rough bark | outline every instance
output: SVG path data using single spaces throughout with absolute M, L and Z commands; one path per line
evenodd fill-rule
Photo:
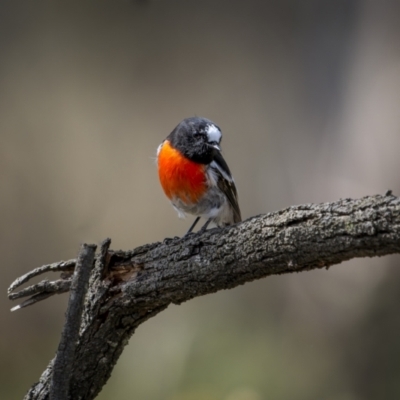
M 236 286 L 274 274 L 297 272 L 327 267 L 355 257 L 369 257 L 400 253 L 400 199 L 389 192 L 384 196 L 377 195 L 356 200 L 346 199 L 331 203 L 294 206 L 282 211 L 254 217 L 234 226 L 222 229 L 212 229 L 200 234 L 193 234 L 181 239 L 171 239 L 137 248 L 131 251 L 112 251 L 108 249 L 109 242 L 103 243 L 101 254 L 97 256 L 91 278 L 79 340 L 74 359 L 70 387 L 70 399 L 94 399 L 108 379 L 124 347 L 138 326 L 173 303 L 179 304 L 192 298 Z M 48 399 L 50 380 L 53 362 L 51 362 L 39 381 L 29 391 L 25 398 L 33 400 Z
M 66 316 L 66 321 L 62 333 L 59 345 L 53 367 L 52 379 L 50 387 L 50 400 L 68 400 L 69 394 L 69 386 L 77 342 L 79 338 L 79 333 L 86 294 L 88 289 L 90 274 L 93 264 L 97 245 L 91 245 L 83 244 L 79 253 L 73 278 L 71 282 L 70 295 Z

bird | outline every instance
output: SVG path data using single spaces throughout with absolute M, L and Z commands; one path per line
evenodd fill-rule
M 210 223 L 214 222 L 219 228 L 241 222 L 241 214 L 238 201 L 237 189 L 229 168 L 221 153 L 220 145 L 222 137 L 221 129 L 215 123 L 208 119 L 196 116 L 187 118 L 181 121 L 158 147 L 157 156 L 158 174 L 162 189 L 181 219 L 188 214 L 197 216 L 185 236 L 191 233 L 201 217 L 207 220 L 200 231 L 205 231 Z

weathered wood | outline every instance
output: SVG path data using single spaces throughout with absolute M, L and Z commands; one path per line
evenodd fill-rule
M 80 329 L 83 309 L 94 259 L 97 246 L 93 245 L 83 244 L 79 253 L 74 274 L 72 278 L 69 301 L 66 314 L 66 320 L 63 329 L 56 357 L 53 364 L 53 370 L 50 388 L 50 400 L 68 400 L 71 374 L 73 369 L 73 362 Z
M 328 267 L 356 257 L 369 257 L 400 253 L 400 199 L 389 192 L 385 196 L 377 195 L 356 200 L 346 199 L 331 203 L 294 206 L 282 211 L 254 217 L 234 226 L 221 229 L 212 229 L 200 234 L 192 234 L 181 239 L 171 239 L 137 248 L 131 251 L 110 251 L 103 243 L 102 252 L 97 258 L 91 280 L 71 376 L 70 399 L 94 399 L 109 377 L 113 368 L 129 339 L 139 325 L 166 308 L 170 303 L 179 304 L 192 298 L 236 286 L 274 274 L 280 274 Z M 51 362 L 39 382 L 32 387 L 25 398 L 33 400 L 48 399 L 51 366 Z

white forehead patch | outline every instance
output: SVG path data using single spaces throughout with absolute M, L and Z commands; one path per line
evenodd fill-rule
M 208 142 L 213 142 L 220 143 L 222 135 L 220 130 L 214 125 L 212 124 L 208 124 L 206 129 L 207 129 Z

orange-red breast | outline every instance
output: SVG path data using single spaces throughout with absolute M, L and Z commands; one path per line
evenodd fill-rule
M 202 229 L 206 229 L 209 223 L 213 222 L 218 226 L 230 225 L 241 221 L 241 216 L 236 188 L 228 166 L 222 156 L 220 146 L 222 135 L 220 128 L 210 120 L 198 117 L 192 117 L 183 120 L 167 137 L 158 148 L 157 153 L 158 172 L 162 188 L 181 218 L 189 214 L 198 216 L 187 233 L 191 232 L 201 217 L 208 219 Z

